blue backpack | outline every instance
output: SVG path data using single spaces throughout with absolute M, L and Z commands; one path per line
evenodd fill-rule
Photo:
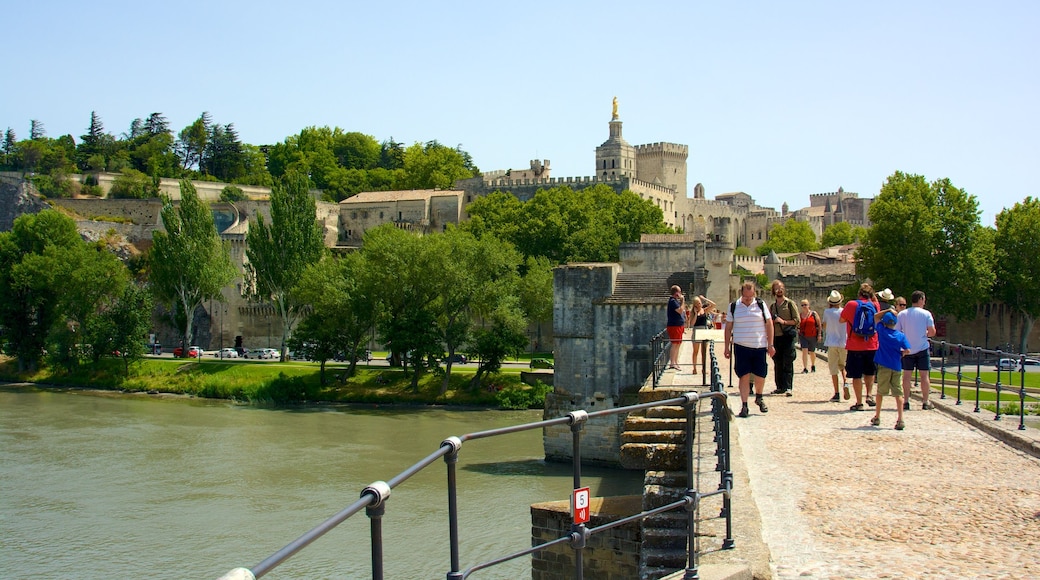
M 873 303 L 868 300 L 860 300 L 855 311 L 851 327 L 852 332 L 860 336 L 865 339 L 872 337 L 876 332 L 875 321 L 875 317 L 877 310 Z

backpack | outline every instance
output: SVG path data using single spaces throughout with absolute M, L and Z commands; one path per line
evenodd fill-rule
M 875 324 L 875 317 L 877 310 L 873 303 L 868 300 L 857 301 L 857 307 L 852 321 L 851 328 L 852 332 L 867 340 L 874 335 L 876 331 Z

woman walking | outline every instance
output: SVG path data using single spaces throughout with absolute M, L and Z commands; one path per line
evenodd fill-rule
M 808 300 L 802 300 L 800 304 L 801 308 L 800 315 L 801 318 L 799 328 L 799 341 L 802 355 L 803 369 L 802 374 L 810 372 L 810 366 L 809 362 L 811 358 L 811 372 L 815 372 L 816 355 L 815 351 L 817 347 L 821 331 L 821 325 L 819 316 L 815 311 L 811 310 Z
M 697 374 L 698 357 L 700 349 L 700 343 L 696 339 L 696 329 L 705 329 L 714 327 L 709 323 L 709 315 L 716 310 L 716 304 L 702 295 L 693 297 L 690 310 L 687 319 L 691 321 L 691 327 L 695 329 L 692 346 L 693 354 L 692 358 L 693 364 L 692 374 Z

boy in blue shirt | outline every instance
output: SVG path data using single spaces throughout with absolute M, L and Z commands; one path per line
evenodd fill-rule
M 910 346 L 904 334 L 896 329 L 897 317 L 890 311 L 885 311 L 880 322 L 876 325 L 879 347 L 875 356 L 875 363 L 877 367 L 877 403 L 874 417 L 870 420 L 871 425 L 876 426 L 880 425 L 880 415 L 883 397 L 890 394 L 895 398 L 897 411 L 897 421 L 895 425 L 895 430 L 903 430 L 905 426 L 903 419 L 902 362 L 902 356 L 909 353 Z

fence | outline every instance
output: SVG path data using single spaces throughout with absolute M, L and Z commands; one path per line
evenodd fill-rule
M 446 574 L 447 580 L 463 580 L 478 571 L 558 545 L 569 545 L 574 551 L 574 579 L 584 579 L 582 551 L 590 537 L 634 521 L 671 511 L 684 510 L 687 515 L 687 563 L 684 579 L 698 579 L 697 514 L 701 500 L 713 496 L 721 495 L 724 503 L 719 517 L 725 519 L 726 532 L 721 548 L 733 548 L 731 491 L 733 479 L 730 463 L 730 416 L 713 348 L 711 346 L 712 390 L 704 393 L 690 392 L 674 398 L 593 412 L 573 411 L 564 417 L 446 438 L 437 450 L 388 481 L 376 481 L 363 489 L 358 500 L 251 568 L 237 568 L 222 576 L 219 580 L 252 580 L 262 577 L 325 534 L 363 509 L 370 521 L 371 564 L 372 579 L 383 579 L 383 538 L 381 522 L 393 490 L 440 458 L 446 463 L 447 477 L 450 569 Z M 664 406 L 682 406 L 686 412 L 684 448 L 688 488 L 681 499 L 598 527 L 587 527 L 584 523 L 572 525 L 570 533 L 557 539 L 482 562 L 465 569 L 461 568 L 456 468 L 459 454 L 465 442 L 558 425 L 569 425 L 572 433 L 573 449 L 572 473 L 575 492 L 581 489 L 581 430 L 589 419 L 622 413 L 626 414 Z M 693 488 L 697 476 L 693 449 L 697 411 L 700 401 L 711 399 L 715 449 L 712 454 L 718 461 L 716 469 L 720 474 L 720 481 L 707 493 Z
M 983 390 L 995 390 L 996 402 L 995 421 L 1000 421 L 1002 416 L 1001 399 L 1003 393 L 1009 391 L 1017 393 L 1019 421 L 1018 430 L 1025 430 L 1025 412 L 1027 399 L 1034 405 L 1040 402 L 1040 388 L 1026 388 L 1026 366 L 1035 367 L 1040 373 L 1040 362 L 1025 355 L 1013 355 L 1002 350 L 994 350 L 948 343 L 929 339 L 933 356 L 940 357 L 940 399 L 946 399 L 948 362 L 952 363 L 956 380 L 956 405 L 962 405 L 962 388 L 964 381 L 964 368 L 974 366 L 975 370 L 973 383 L 975 392 L 975 405 L 974 412 L 981 413 L 980 394 Z M 988 367 L 991 363 L 996 371 L 995 383 L 984 383 L 981 376 L 983 365 Z M 1014 386 L 1014 375 L 1017 371 L 1019 381 L 1017 392 Z M 1002 380 L 1005 373 L 1008 381 L 1006 385 Z M 915 370 L 915 386 L 919 380 Z M 1009 398 L 1004 401 L 1011 402 L 1013 398 Z

